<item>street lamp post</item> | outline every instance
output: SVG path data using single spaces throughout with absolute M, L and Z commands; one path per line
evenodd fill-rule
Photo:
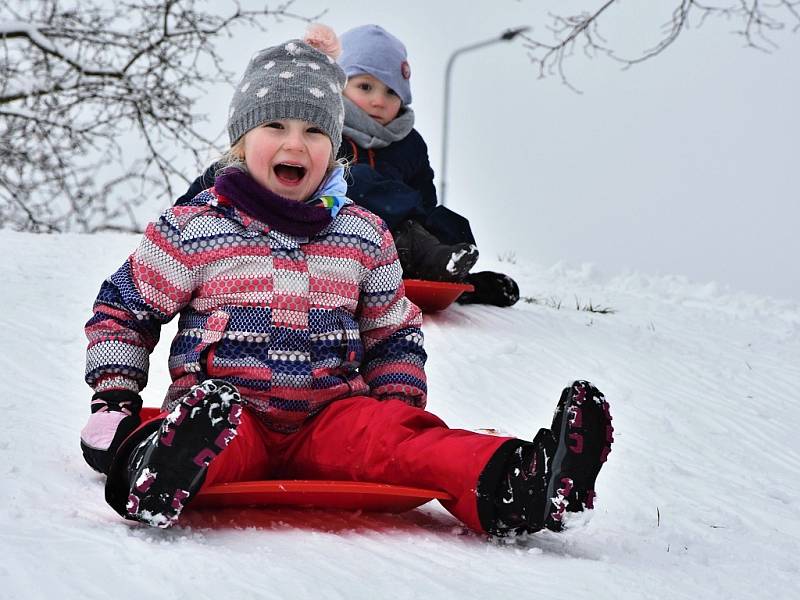
M 456 57 L 463 53 L 481 48 L 502 41 L 510 41 L 520 34 L 528 30 L 530 27 L 520 27 L 512 29 L 508 29 L 499 36 L 485 41 L 472 44 L 458 49 L 452 53 L 447 62 L 445 80 L 443 123 L 442 146 L 442 158 L 440 176 L 439 198 L 442 205 L 446 205 L 446 183 L 447 149 L 449 122 L 449 109 L 450 83 L 452 68 Z

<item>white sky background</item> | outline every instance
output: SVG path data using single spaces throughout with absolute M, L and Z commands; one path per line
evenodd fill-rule
M 780 48 L 770 54 L 744 48 L 741 38 L 731 33 L 740 24 L 710 21 L 702 27 L 685 32 L 664 54 L 626 71 L 607 59 L 586 60 L 581 54 L 565 64 L 572 83 L 584 92 L 576 95 L 554 76 L 541 81 L 519 42 L 497 44 L 459 57 L 453 73 L 448 169 L 448 206 L 470 218 L 481 250 L 490 257 L 508 253 L 547 265 L 563 260 L 574 265 L 589 261 L 608 276 L 628 269 L 656 274 L 681 274 L 700 282 L 714 281 L 743 291 L 800 299 L 800 253 L 797 146 L 800 135 L 800 33 L 779 35 Z M 428 143 L 434 171 L 440 171 L 443 83 L 446 60 L 454 49 L 493 37 L 511 26 L 530 25 L 538 37 L 547 38 L 547 9 L 597 7 L 602 2 L 544 2 L 503 0 L 470 3 L 411 0 L 362 2 L 298 0 L 292 10 L 311 15 L 329 7 L 323 21 L 339 31 L 374 21 L 404 40 L 409 52 L 417 127 Z M 629 0 L 605 12 L 602 31 L 611 45 L 630 56 L 654 44 L 676 1 L 649 2 Z M 303 33 L 301 23 L 272 24 L 266 35 L 243 36 L 226 43 L 227 67 L 240 74 L 253 51 Z M 200 106 L 210 114 L 210 131 L 221 132 L 230 95 L 225 91 L 212 94 Z

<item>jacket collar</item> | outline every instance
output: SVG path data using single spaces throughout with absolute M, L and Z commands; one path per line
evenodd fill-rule
M 282 197 L 263 187 L 244 171 L 237 167 L 228 167 L 215 178 L 214 194 L 220 207 L 228 206 L 235 211 L 243 225 L 250 230 L 254 229 L 266 232 L 274 231 L 288 236 L 307 240 L 317 235 L 329 225 L 340 209 L 351 201 L 345 197 L 346 187 L 343 176 L 343 168 L 335 169 L 323 183 L 310 201 L 300 202 Z

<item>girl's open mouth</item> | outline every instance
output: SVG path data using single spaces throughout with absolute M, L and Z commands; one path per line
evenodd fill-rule
M 299 165 L 295 165 L 282 163 L 275 166 L 273 170 L 276 176 L 281 183 L 288 185 L 296 185 L 302 180 L 306 173 L 306 169 Z

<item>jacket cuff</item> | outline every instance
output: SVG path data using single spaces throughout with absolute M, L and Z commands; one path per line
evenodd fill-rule
M 93 388 L 97 393 L 112 390 L 128 390 L 137 393 L 141 390 L 136 381 L 130 378 L 122 376 L 112 376 L 101 379 L 93 384 Z

